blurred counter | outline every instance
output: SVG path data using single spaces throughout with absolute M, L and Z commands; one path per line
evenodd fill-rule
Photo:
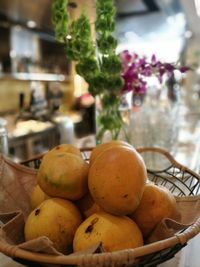
M 72 143 L 74 135 L 73 128 L 73 124 L 72 120 L 68 117 L 63 115 L 52 116 L 51 121 L 42 121 L 31 119 L 22 121 L 18 120 L 15 115 L 10 115 L 5 117 L 4 118 L 8 121 L 6 126 L 8 134 L 9 157 L 16 161 L 23 161 L 36 156 L 40 154 L 61 143 Z
M 12 133 L 10 131 L 8 140 L 9 148 L 9 156 L 13 158 L 16 161 L 27 160 L 25 159 L 31 158 L 46 151 L 50 148 L 58 144 L 59 142 L 59 134 L 58 127 L 50 122 L 41 122 L 32 120 L 28 120 L 30 121 L 21 122 L 16 125 L 16 127 Z

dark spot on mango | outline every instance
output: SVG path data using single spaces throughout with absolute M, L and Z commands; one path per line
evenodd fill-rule
M 56 150 L 59 150 L 60 148 L 60 146 L 58 146 L 57 145 Z
M 91 224 L 85 229 L 85 233 L 91 233 L 93 229 L 93 225 Z
M 35 216 L 39 215 L 40 211 L 40 209 L 36 209 L 35 212 Z
M 127 198 L 128 196 L 128 194 L 126 194 L 121 197 L 123 198 Z
M 91 233 L 94 227 L 94 224 L 98 222 L 97 221 L 100 219 L 98 218 L 96 218 L 92 220 L 89 226 L 85 229 L 85 233 Z

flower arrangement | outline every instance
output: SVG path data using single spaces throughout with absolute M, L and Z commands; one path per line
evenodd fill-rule
M 119 55 L 116 54 L 117 40 L 113 35 L 115 28 L 115 17 L 116 9 L 112 0 L 96 0 L 95 38 L 92 37 L 90 21 L 84 10 L 77 20 L 71 21 L 67 7 L 68 1 L 66 0 L 54 0 L 52 7 L 52 19 L 55 30 L 56 39 L 64 44 L 65 48 L 66 56 L 70 59 L 76 62 L 76 72 L 85 79 L 89 86 L 88 91 L 95 97 L 97 96 L 101 99 L 102 109 L 98 117 L 98 123 L 97 142 L 102 140 L 103 135 L 107 130 L 111 132 L 112 139 L 116 139 L 118 137 L 120 130 L 123 126 L 123 122 L 118 108 L 120 104 L 120 91 L 123 86 L 123 78 L 121 77 L 122 67 L 121 61 Z
M 131 91 L 136 94 L 142 94 L 146 93 L 148 88 L 148 84 L 145 78 L 153 76 L 157 78 L 160 83 L 163 83 L 163 78 L 165 74 L 169 77 L 173 74 L 175 70 L 179 70 L 182 73 L 184 73 L 190 69 L 186 66 L 180 66 L 180 67 L 176 64 L 164 63 L 156 59 L 156 56 L 153 54 L 149 62 L 145 56 L 140 57 L 138 54 L 129 52 L 128 50 L 124 50 L 120 55 L 123 66 L 122 76 L 124 80 L 124 85 L 122 88 L 122 94 L 126 93 Z
M 105 133 L 109 131 L 112 139 L 117 139 L 122 129 L 128 141 L 128 136 L 126 130 L 119 108 L 122 94 L 131 91 L 138 94 L 145 93 L 147 89 L 147 82 L 143 79 L 156 74 L 161 83 L 162 78 L 165 73 L 171 74 L 177 66 L 159 62 L 154 55 L 149 63 L 145 57 L 140 58 L 137 54 L 125 51 L 120 54 L 116 54 L 117 40 L 114 36 L 115 26 L 115 18 L 116 10 L 113 0 L 96 0 L 95 39 L 92 35 L 90 20 L 83 10 L 78 19 L 72 21 L 67 7 L 69 1 L 65 0 L 54 0 L 52 6 L 52 21 L 54 26 L 56 39 L 64 45 L 66 56 L 76 62 L 76 72 L 85 79 L 88 84 L 88 90 L 91 95 L 100 99 L 101 105 L 101 110 L 98 115 L 96 139 L 97 143 L 101 142 Z M 183 68 L 181 71 L 185 71 Z

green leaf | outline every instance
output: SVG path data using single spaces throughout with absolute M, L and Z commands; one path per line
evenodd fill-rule
M 99 71 L 96 59 L 94 58 L 86 58 L 81 61 L 81 62 L 76 65 L 76 70 L 79 75 L 86 79 L 86 81 L 88 81 L 95 75 L 97 75 L 98 71 Z
M 113 32 L 115 29 L 115 22 L 112 18 L 104 16 L 105 15 L 101 15 L 97 21 L 96 21 L 95 25 L 96 31 L 100 33 L 103 32 L 107 31 L 108 32 Z
M 56 39 L 60 42 L 64 42 L 65 37 L 67 34 L 69 21 L 69 17 L 67 9 L 68 0 L 53 0 L 52 7 L 52 23 L 54 27 L 55 31 L 55 35 Z
M 95 49 L 93 43 L 89 18 L 83 13 L 82 13 L 78 19 L 72 22 L 70 29 L 70 33 L 71 37 L 69 44 L 67 42 L 66 45 L 70 45 L 72 50 L 78 55 L 78 60 L 81 61 L 87 57 L 95 57 Z
M 76 61 L 76 72 L 80 75 L 89 83 L 89 92 L 94 95 L 107 94 L 113 96 L 108 98 L 108 103 L 118 104 L 118 96 L 120 88 L 123 86 L 123 81 L 121 78 L 121 72 L 122 66 L 119 58 L 116 54 L 117 40 L 113 35 L 113 31 L 115 30 L 115 19 L 116 9 L 113 0 L 96 0 L 96 19 L 95 23 L 96 37 L 96 42 L 94 43 L 92 38 L 91 25 L 90 21 L 87 15 L 83 11 L 77 20 L 70 22 L 69 14 L 67 8 L 68 0 L 53 0 L 52 9 L 52 20 L 54 27 L 57 40 L 65 43 L 65 51 L 67 58 Z M 71 38 L 66 38 L 67 34 Z M 101 56 L 97 55 L 101 52 Z
M 116 37 L 115 39 L 112 35 L 100 35 L 102 36 L 98 36 L 97 43 L 99 50 L 102 54 L 111 54 L 109 53 L 113 54 L 117 46 L 118 41 L 117 43 Z
M 110 74 L 117 74 L 121 72 L 122 70 L 122 64 L 120 59 L 119 56 L 115 55 L 116 54 L 112 54 L 110 55 L 103 55 L 101 63 L 101 67 L 103 72 L 106 72 Z

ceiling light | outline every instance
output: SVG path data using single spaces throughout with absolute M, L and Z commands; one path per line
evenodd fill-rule
M 36 22 L 32 20 L 28 20 L 30 21 L 27 21 L 27 26 L 30 28 L 35 28 L 37 24 L 36 23 Z
M 200 17 L 200 0 L 194 0 L 195 4 L 196 11 L 198 16 Z

